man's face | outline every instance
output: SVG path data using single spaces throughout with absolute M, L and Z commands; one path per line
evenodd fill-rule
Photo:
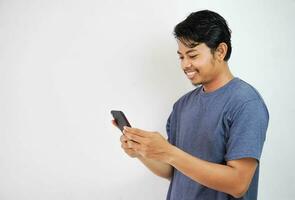
M 188 79 L 190 79 L 193 85 L 198 86 L 196 85 L 210 83 L 217 76 L 220 69 L 216 64 L 216 60 L 211 52 L 210 48 L 204 43 L 199 43 L 196 47 L 192 48 L 186 47 L 181 41 L 177 40 L 178 44 L 178 50 L 177 52 L 181 61 L 181 66 Z

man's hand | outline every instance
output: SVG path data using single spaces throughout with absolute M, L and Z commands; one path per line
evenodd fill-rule
M 122 149 L 126 152 L 125 153 L 129 155 L 130 157 L 135 158 L 140 156 L 136 151 L 128 146 L 128 143 L 131 142 L 130 139 L 129 139 L 124 135 L 123 134 L 120 138 L 121 144 Z M 112 124 L 118 128 L 117 124 L 115 120 L 112 120 Z
M 124 135 L 123 134 L 120 138 L 121 144 L 121 146 L 125 152 L 127 154 L 131 157 L 133 158 L 140 157 L 140 156 L 141 155 L 128 144 L 133 142 Z
M 127 142 L 128 147 L 132 149 L 144 158 L 156 160 L 164 162 L 168 162 L 169 156 L 168 156 L 170 151 L 173 146 L 159 133 L 157 132 L 153 132 L 145 131 L 140 129 L 127 127 L 125 125 L 123 132 L 125 136 L 129 139 L 128 144 Z
M 173 171 L 173 167 L 169 164 L 151 159 L 146 158 L 149 157 L 153 157 L 150 153 L 146 153 L 150 151 L 146 148 L 144 144 L 140 144 L 139 142 L 135 141 L 136 134 L 136 130 L 140 131 L 139 129 L 130 129 L 134 131 L 133 132 L 129 130 L 130 131 L 123 131 L 124 133 L 121 137 L 120 139 L 122 148 L 130 157 L 134 157 L 138 158 L 141 162 L 155 174 L 159 176 L 170 180 L 172 176 Z M 137 134 L 145 134 L 146 137 L 148 135 L 155 136 L 156 140 L 161 142 L 157 143 L 159 142 L 156 143 L 162 145 L 163 140 L 164 140 L 164 144 L 169 144 L 159 133 L 143 131 L 141 131 L 142 132 Z M 112 124 L 117 127 L 115 120 L 112 120 Z M 139 147 L 139 146 L 145 149 L 146 150 L 144 150 L 140 148 L 135 149 L 134 147 Z M 159 160 L 157 156 L 155 158 Z M 154 146 L 151 148 L 155 148 Z

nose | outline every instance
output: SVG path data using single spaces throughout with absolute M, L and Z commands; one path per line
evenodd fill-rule
M 190 60 L 184 58 L 182 61 L 182 68 L 184 69 L 191 68 L 192 64 L 191 64 Z

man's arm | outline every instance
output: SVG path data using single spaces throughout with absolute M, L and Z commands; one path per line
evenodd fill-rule
M 256 169 L 257 165 L 256 159 L 250 158 L 245 158 L 237 160 L 228 161 L 225 165 L 208 162 L 197 158 L 175 147 L 173 147 L 171 151 L 167 155 L 167 160 L 169 164 L 170 164 L 187 176 L 191 178 L 201 184 L 212 189 L 226 193 L 238 198 L 242 197 L 247 191 L 252 179 Z
M 200 159 L 191 155 L 172 145 L 160 134 L 156 132 L 149 132 L 138 129 L 126 127 L 124 131 L 125 135 L 129 139 L 128 146 L 138 153 L 144 158 L 155 160 L 166 163 L 170 165 L 195 181 L 203 185 L 213 189 L 219 191 L 229 194 L 237 198 L 243 196 L 248 189 L 251 182 L 257 166 L 257 162 L 256 159 L 250 158 L 245 158 L 237 160 L 228 161 L 226 165 L 213 163 Z
M 155 174 L 160 177 L 165 178 L 169 180 L 171 179 L 173 171 L 173 167 L 169 164 L 162 162 L 150 159 L 145 158 L 141 156 L 138 156 L 138 159 L 149 169 Z

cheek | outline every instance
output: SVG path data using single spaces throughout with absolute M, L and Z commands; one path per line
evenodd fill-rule
M 183 70 L 185 67 L 184 62 L 182 61 L 180 61 L 180 65 Z
M 206 70 L 207 66 L 208 66 L 208 62 L 207 60 L 203 58 L 198 58 L 200 59 L 195 59 L 197 60 L 193 61 L 193 66 L 195 66 L 195 68 L 202 71 L 202 70 Z

